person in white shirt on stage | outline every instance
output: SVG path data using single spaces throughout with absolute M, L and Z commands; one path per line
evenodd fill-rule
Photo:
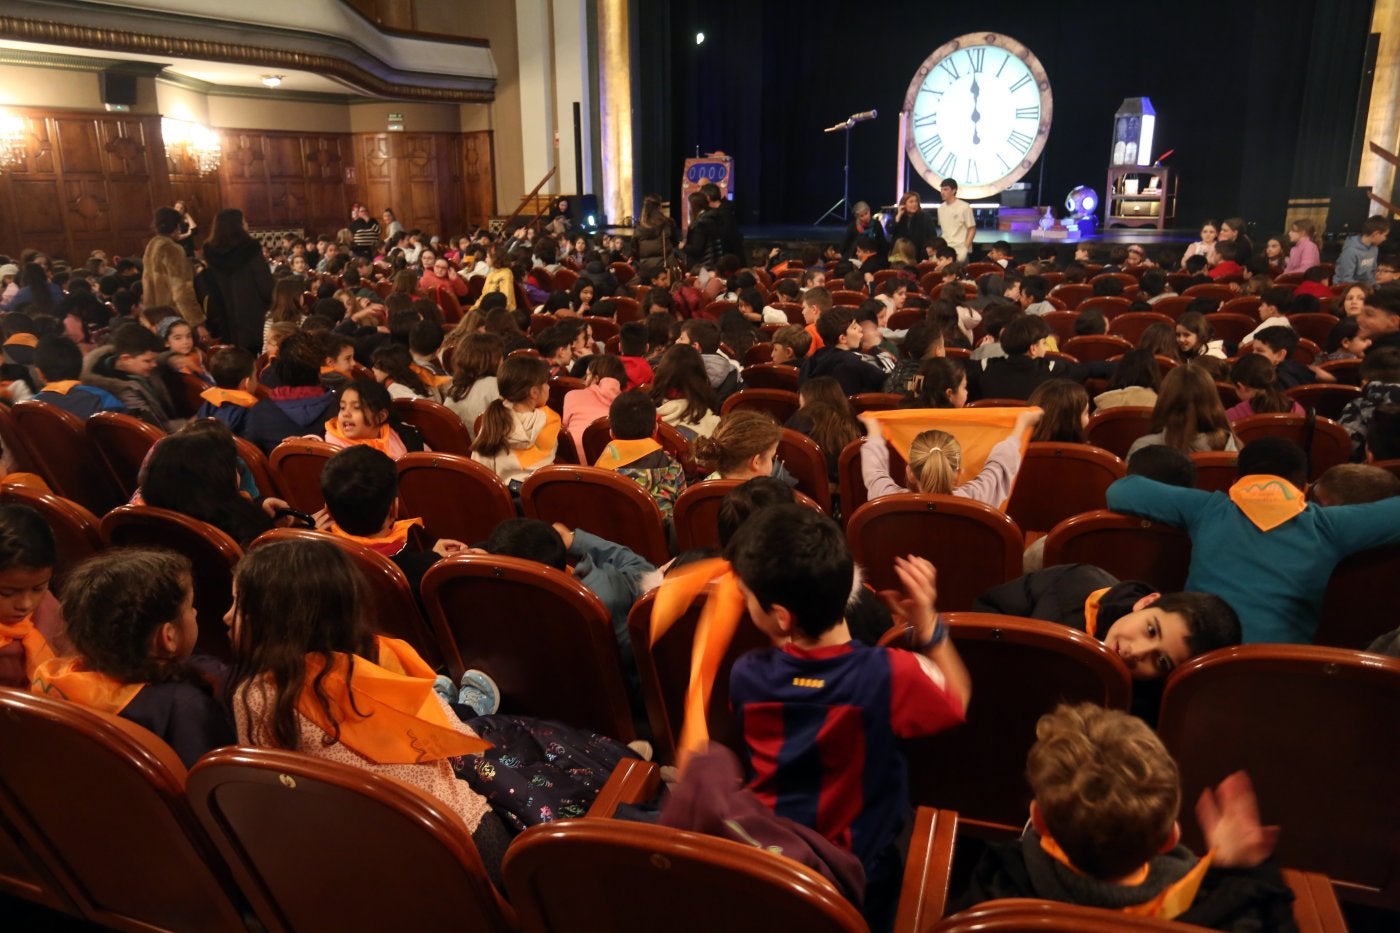
M 955 250 L 958 261 L 965 262 L 972 249 L 976 228 L 973 212 L 969 204 L 957 198 L 958 182 L 951 178 L 945 178 L 939 186 L 943 203 L 938 209 L 938 222 L 943 237 L 951 248 Z

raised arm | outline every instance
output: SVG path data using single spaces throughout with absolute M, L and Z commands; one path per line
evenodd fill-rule
M 1182 488 L 1160 483 L 1141 476 L 1128 476 L 1113 483 L 1107 490 L 1107 506 L 1113 511 L 1136 515 L 1160 521 L 1180 527 L 1188 527 L 1214 494 L 1201 490 Z

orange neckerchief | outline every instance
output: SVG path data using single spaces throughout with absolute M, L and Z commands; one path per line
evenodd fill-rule
M 1086 628 L 1085 633 L 1092 637 L 1097 637 L 1097 628 L 1098 614 L 1102 597 L 1112 588 L 1110 586 L 1094 591 L 1086 598 L 1084 606 Z
M 259 400 L 256 396 L 250 393 L 239 390 L 230 390 L 217 387 L 212 387 L 201 392 L 200 397 L 214 407 L 219 407 L 225 404 L 229 404 L 246 408 L 253 406 Z
M 1198 860 L 1196 864 L 1180 879 L 1160 892 L 1149 901 L 1121 908 L 1118 912 L 1134 916 L 1141 916 L 1171 920 L 1182 914 L 1190 907 L 1211 864 L 1213 857 L 1213 850 Z M 1083 875 L 1052 837 L 1040 836 L 1040 846 L 1049 856 L 1076 874 Z M 1150 863 L 1145 865 L 1119 883 L 1124 886 L 1136 886 L 1146 882 L 1150 872 Z
M 409 529 L 423 524 L 419 517 L 395 522 L 388 534 L 380 536 L 358 536 L 346 532 L 333 522 L 329 525 L 329 532 L 335 536 L 358 543 L 387 557 L 392 557 L 406 548 Z
M 962 450 L 961 477 L 965 480 L 975 477 L 981 471 L 992 448 L 1007 437 L 1024 407 L 984 408 L 940 409 L 909 409 L 868 412 L 864 414 L 879 421 L 888 439 L 907 461 L 909 451 L 915 438 L 926 430 L 935 429 L 943 430 L 956 438 Z M 1021 441 L 1021 452 L 1024 457 L 1028 445 L 1030 432 L 1026 432 Z M 1006 503 L 1001 503 L 1000 508 L 1004 511 Z
M 615 471 L 662 449 L 661 445 L 653 438 L 622 440 L 612 439 L 594 465 L 598 468 Z
M 333 443 L 339 442 L 336 446 L 365 445 L 377 450 L 396 460 L 407 452 L 403 443 L 387 422 L 381 426 L 377 437 L 365 439 L 352 439 L 343 434 L 338 425 L 338 419 L 332 418 L 325 423 L 326 441 Z
M 1290 483 L 1278 476 L 1264 474 L 1242 476 L 1229 490 L 1229 498 L 1260 531 L 1267 532 L 1291 520 L 1306 509 L 1306 501 L 1303 493 Z
M 415 362 L 410 364 L 410 368 L 430 389 L 453 381 L 451 376 L 434 373 L 426 367 Z
M 26 663 L 26 674 L 32 681 L 39 666 L 55 657 L 43 634 L 35 626 L 31 615 L 19 622 L 9 625 L 0 623 L 0 649 L 14 642 L 20 642 L 25 653 Z
M 706 588 L 710 588 L 699 618 L 692 647 L 690 677 L 686 695 L 684 719 L 677 744 L 682 761 L 709 741 L 707 710 L 718 669 L 744 615 L 744 599 L 728 561 L 716 558 L 696 562 L 674 571 L 665 578 L 657 590 L 653 604 L 650 628 L 650 643 L 654 646 Z
M 105 674 L 85 669 L 82 658 L 78 657 L 50 658 L 39 666 L 32 676 L 31 692 L 35 694 L 60 697 L 87 707 L 118 715 L 145 685 L 144 683 L 123 683 Z
M 434 679 L 436 674 L 408 642 L 376 633 L 375 638 L 378 655 L 377 662 L 379 666 L 393 673 L 411 677 Z
M 458 756 L 478 754 L 491 744 L 455 729 L 433 689 L 433 678 L 400 674 L 359 657 L 337 652 L 321 685 L 339 728 L 339 742 L 375 764 L 419 764 Z M 329 735 L 335 730 L 312 687 L 327 665 L 321 654 L 306 655 L 305 683 L 297 702 L 297 711 Z M 402 657 L 398 649 L 392 650 L 397 658 Z
M 33 348 L 37 347 L 38 337 L 32 334 L 24 333 L 17 333 L 4 340 L 4 346 L 18 345 Z
M 54 392 L 55 394 L 66 395 L 71 389 L 80 384 L 79 380 L 60 380 L 62 381 L 51 382 L 46 384 L 42 391 Z

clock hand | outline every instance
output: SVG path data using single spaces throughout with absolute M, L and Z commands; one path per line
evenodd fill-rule
M 974 74 L 971 86 L 971 91 L 973 98 L 973 109 L 971 114 L 971 118 L 973 122 L 973 137 L 972 141 L 975 146 L 980 143 L 980 139 L 976 125 L 980 120 L 980 114 L 978 110 L 978 98 L 980 93 L 980 89 Z

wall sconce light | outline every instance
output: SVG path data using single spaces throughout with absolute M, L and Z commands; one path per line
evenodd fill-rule
M 23 117 L 0 107 L 0 173 L 23 164 L 27 152 L 25 122 Z
M 269 89 L 276 88 L 283 82 L 283 75 L 269 75 L 261 75 L 261 83 Z
M 198 174 L 209 174 L 218 170 L 223 152 L 218 134 L 212 129 L 201 124 L 169 118 L 162 118 L 162 134 L 167 147 L 181 149 L 187 157 L 196 163 Z

